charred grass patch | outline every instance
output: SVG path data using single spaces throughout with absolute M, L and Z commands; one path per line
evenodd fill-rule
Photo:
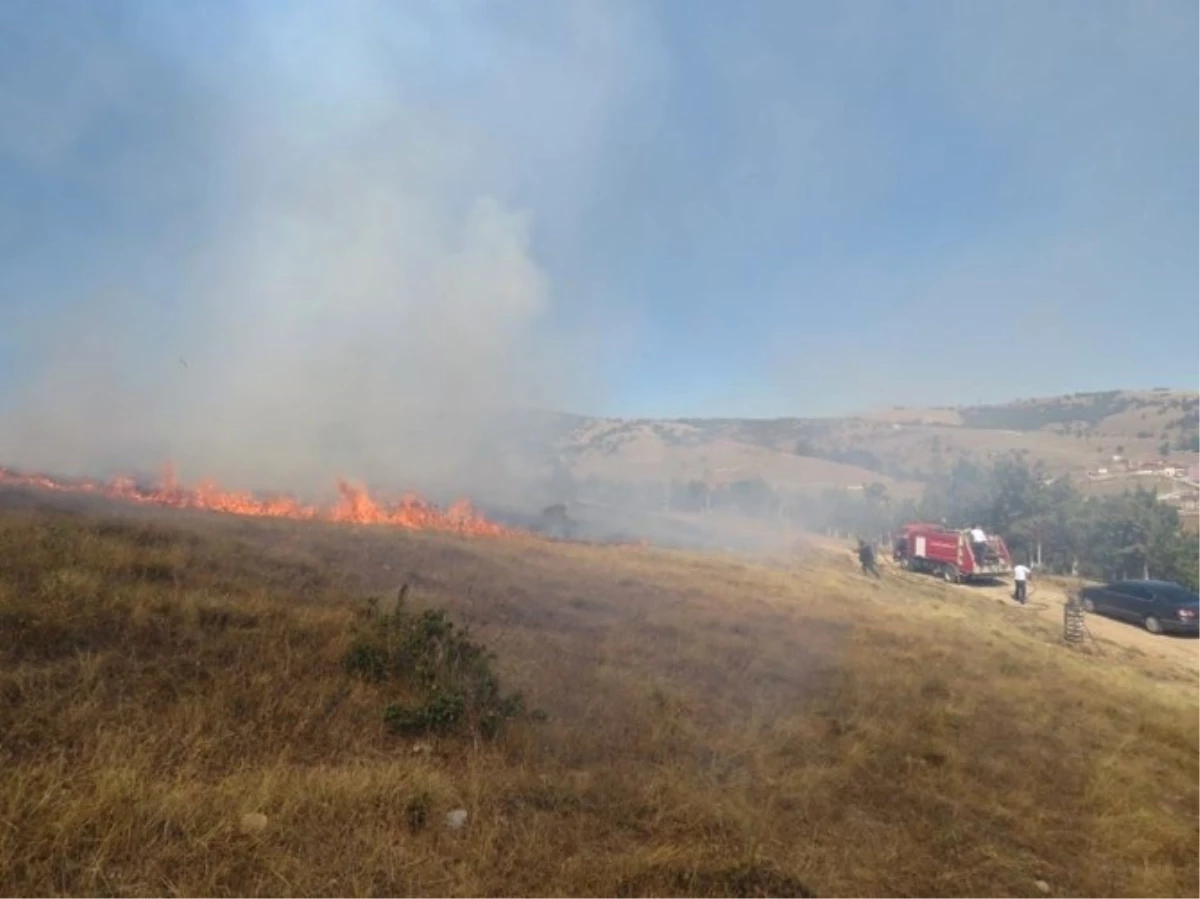
M 1143 662 L 1085 655 L 1058 645 L 1051 628 L 1019 624 L 993 603 L 978 606 L 938 584 L 860 581 L 847 561 L 816 554 L 770 566 L 662 551 L 487 540 L 216 518 L 123 520 L 22 508 L 0 513 L 0 885 L 4 894 L 377 895 L 1036 895 L 1041 879 L 1055 895 L 1183 895 L 1197 884 L 1198 743 L 1196 685 L 1148 678 Z M 518 692 L 543 722 L 503 704 Z M 450 809 L 469 812 L 463 829 L 445 827 Z M 404 602 L 370 608 L 368 598 L 392 599 L 409 583 Z M 402 727 L 388 726 L 387 708 L 408 710 Z M 487 708 L 503 714 L 504 727 L 482 725 Z

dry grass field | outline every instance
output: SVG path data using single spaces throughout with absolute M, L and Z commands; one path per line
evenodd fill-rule
M 0 891 L 9 895 L 991 895 L 1196 895 L 1198 878 L 1198 708 L 1196 674 L 1137 653 L 1067 649 L 1053 620 L 926 579 L 889 574 L 880 584 L 859 577 L 848 554 L 815 548 L 773 561 L 555 543 L 532 538 L 466 540 L 430 534 L 201 516 L 51 511 L 27 505 L 0 511 Z M 521 691 L 546 720 L 519 720 L 494 739 L 394 737 L 383 725 L 390 687 L 352 678 L 344 666 L 370 595 L 390 596 L 406 582 L 415 606 L 444 608 L 495 651 L 504 687 Z M 466 826 L 451 830 L 443 819 L 453 809 L 467 810 Z

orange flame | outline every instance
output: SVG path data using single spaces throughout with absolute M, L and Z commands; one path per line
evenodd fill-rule
M 341 499 L 329 506 L 309 506 L 288 495 L 262 497 L 246 492 L 224 490 L 211 481 L 203 481 L 194 487 L 185 487 L 178 482 L 172 465 L 168 462 L 163 468 L 158 485 L 150 488 L 138 486 L 132 478 L 119 477 L 107 482 L 90 480 L 64 481 L 39 473 L 20 473 L 0 466 L 0 486 L 29 487 L 57 492 L 96 495 L 124 501 L 186 509 L 207 510 L 247 516 L 329 521 L 343 523 L 387 525 L 409 529 L 449 531 L 468 535 L 498 536 L 510 533 L 508 529 L 488 520 L 465 500 L 458 501 L 443 510 L 413 494 L 406 494 L 398 502 L 390 503 L 372 497 L 365 488 L 342 479 L 336 482 Z

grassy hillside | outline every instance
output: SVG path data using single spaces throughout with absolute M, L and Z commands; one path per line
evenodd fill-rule
M 860 579 L 848 558 L 813 549 L 783 563 L 519 539 L 466 541 L 446 536 L 191 516 L 137 519 L 10 508 L 0 514 L 0 886 L 4 894 L 623 895 L 1041 895 L 1040 880 L 1055 895 L 1189 895 L 1198 881 L 1198 746 L 1196 679 L 1133 654 L 1084 652 L 1060 646 L 1054 623 L 928 580 L 893 576 L 881 585 Z M 519 689 L 548 720 L 519 720 L 493 741 L 468 736 L 402 737 L 389 733 L 382 713 L 399 687 L 356 679 L 343 663 L 362 632 L 365 596 L 391 593 L 411 584 L 415 606 L 443 608 L 494 649 L 505 689 Z M 469 813 L 463 829 L 447 828 L 445 814 L 460 807 Z
M 537 432 L 544 437 L 542 452 L 552 455 L 578 479 L 637 482 L 698 479 L 720 484 L 760 476 L 778 490 L 814 490 L 882 482 L 895 495 L 912 494 L 930 473 L 963 457 L 980 462 L 1017 450 L 1045 463 L 1053 473 L 1079 473 L 1116 453 L 1154 459 L 1165 447 L 1174 458 L 1193 460 L 1200 426 L 1200 399 L 1195 392 L 1157 391 L 1109 391 L 960 408 L 895 408 L 847 418 L 752 420 L 747 419 L 627 420 L 564 416 L 552 427 L 539 418 Z

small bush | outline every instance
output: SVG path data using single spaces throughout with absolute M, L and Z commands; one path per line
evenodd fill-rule
M 417 614 L 408 610 L 404 601 L 408 590 L 403 590 L 393 610 L 382 614 L 375 610 L 367 627 L 358 635 L 342 660 L 348 672 L 372 683 L 391 683 L 406 694 L 405 699 L 388 703 L 383 716 L 389 731 L 404 736 L 435 734 L 471 733 L 490 739 L 498 735 L 506 723 L 525 714 L 525 702 L 519 693 L 505 694 L 493 669 L 494 654 L 470 638 L 468 630 L 457 627 L 443 610 L 426 610 Z
M 344 665 L 348 672 L 361 676 L 363 679 L 375 682 L 383 681 L 387 675 L 387 659 L 384 651 L 364 639 L 359 639 L 348 650 L 344 659 Z
M 389 729 L 398 734 L 408 736 L 430 733 L 445 733 L 453 731 L 462 725 L 466 710 L 465 696 L 460 692 L 437 692 L 415 705 L 389 705 L 385 710 L 384 717 Z

